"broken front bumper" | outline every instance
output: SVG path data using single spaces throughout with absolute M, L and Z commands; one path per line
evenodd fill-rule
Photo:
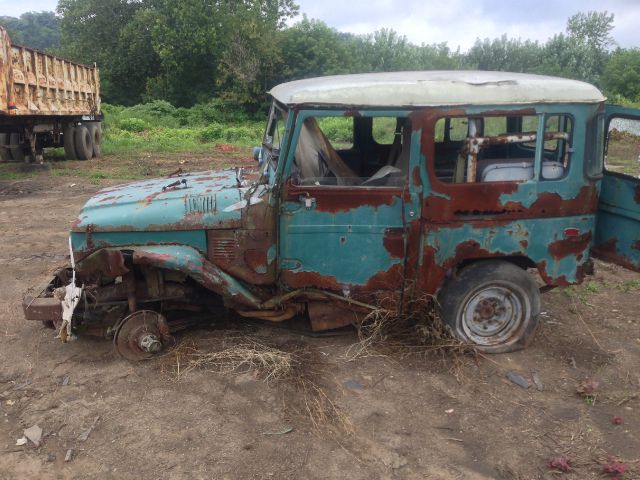
M 26 294 L 23 299 L 23 311 L 26 320 L 41 321 L 60 321 L 62 318 L 62 308 L 60 300 L 55 297 L 53 293 L 59 282 L 59 277 L 53 276 L 49 281 L 38 288 L 34 289 Z

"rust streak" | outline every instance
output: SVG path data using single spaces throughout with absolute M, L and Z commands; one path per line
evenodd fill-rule
M 548 249 L 551 254 L 557 261 L 570 255 L 579 255 L 587 249 L 592 239 L 592 232 L 588 232 L 584 234 L 555 241 L 550 244 Z

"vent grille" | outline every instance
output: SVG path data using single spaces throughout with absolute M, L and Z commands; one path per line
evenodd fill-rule
M 215 195 L 199 195 L 195 196 L 190 196 L 185 198 L 185 211 L 187 214 L 192 213 L 203 213 L 203 214 L 215 212 L 216 206 L 216 199 Z
M 235 237 L 235 232 L 231 231 L 212 231 L 209 235 L 209 254 L 211 261 L 217 264 L 230 264 L 235 260 L 237 247 L 238 249 L 237 241 Z

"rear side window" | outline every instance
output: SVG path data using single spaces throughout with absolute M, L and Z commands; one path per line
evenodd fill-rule
M 587 125 L 586 154 L 586 173 L 589 178 L 597 178 L 601 177 L 603 172 L 604 150 L 604 115 L 600 114 L 591 118 Z
M 538 124 L 542 117 L 535 115 L 523 116 L 489 116 L 442 118 L 435 123 L 435 172 L 439 180 L 447 183 L 508 182 L 523 182 L 534 178 L 534 166 L 538 141 Z M 569 115 L 552 115 L 545 118 L 545 126 L 541 170 L 539 178 L 543 180 L 555 180 L 564 177 L 569 167 L 571 150 L 572 120 Z
M 607 145 L 605 161 L 605 166 L 606 170 L 632 176 L 636 178 L 640 178 L 640 120 L 620 117 L 614 117 L 609 121 L 607 136 Z
M 533 166 L 536 153 L 536 142 L 537 116 L 479 116 L 469 117 L 439 118 L 436 123 L 435 131 L 444 133 L 436 136 L 434 161 L 436 175 L 439 180 L 448 183 L 466 183 L 508 181 L 525 181 L 533 177 Z

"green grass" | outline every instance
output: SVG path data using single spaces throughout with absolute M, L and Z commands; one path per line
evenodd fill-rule
M 8 163 L 8 164 L 0 164 L 0 180 L 20 180 L 33 177 L 37 172 L 24 172 L 16 171 L 15 164 Z
M 230 111 L 220 102 L 197 105 L 189 109 L 174 107 L 165 101 L 155 101 L 150 103 L 126 107 L 103 104 L 102 108 L 104 115 L 102 152 L 107 155 L 117 155 L 138 152 L 194 152 L 208 150 L 218 144 L 230 144 L 238 146 L 251 146 L 260 144 L 267 115 L 250 116 L 240 112 Z

